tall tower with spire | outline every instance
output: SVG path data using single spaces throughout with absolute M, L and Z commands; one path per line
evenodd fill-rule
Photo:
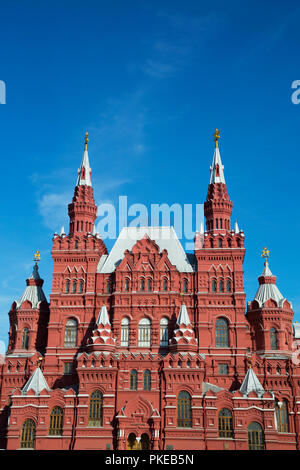
M 93 195 L 93 189 L 91 179 L 91 171 L 88 154 L 88 132 L 85 136 L 84 152 L 75 187 L 73 201 L 67 206 L 70 219 L 70 227 L 69 234 L 65 234 L 63 226 L 59 235 L 55 233 L 53 239 L 52 255 L 54 263 L 50 313 L 48 346 L 45 360 L 54 373 L 63 374 L 64 362 L 53 358 L 65 350 L 65 339 L 64 334 L 65 324 L 69 321 L 70 328 L 80 326 L 73 348 L 68 344 L 67 356 L 71 364 L 75 352 L 80 344 L 85 344 L 87 331 L 92 331 L 94 324 L 92 320 L 96 316 L 95 303 L 97 271 L 97 266 L 102 255 L 107 254 L 107 249 L 99 234 L 96 232 L 95 225 L 97 210 Z M 58 339 L 57 331 L 62 331 Z M 76 315 L 73 307 L 76 306 Z
M 72 201 L 68 207 L 68 212 L 70 220 L 69 236 L 80 236 L 88 233 L 92 233 L 97 214 L 97 207 L 94 200 L 93 193 L 93 189 L 91 181 L 91 171 L 88 153 L 88 133 L 86 133 L 85 138 L 84 152 L 80 168 L 78 170 L 78 175 Z
M 222 234 L 229 232 L 231 223 L 230 220 L 232 212 L 232 203 L 229 199 L 224 174 L 224 167 L 221 160 L 218 143 L 220 136 L 220 132 L 217 128 L 213 136 L 214 138 L 215 146 L 212 164 L 210 168 L 211 175 L 208 190 L 207 198 L 204 204 L 204 214 L 206 218 L 206 223 L 207 231 Z
M 210 177 L 207 196 L 204 206 L 204 213 L 206 220 L 206 231 L 202 228 L 195 238 L 195 254 L 197 261 L 196 289 L 197 293 L 196 322 L 196 330 L 199 352 L 210 355 L 208 370 L 211 366 L 211 373 L 218 373 L 218 368 L 225 364 L 229 375 L 238 381 L 244 371 L 238 367 L 236 360 L 228 360 L 228 352 L 232 356 L 246 353 L 246 345 L 249 340 L 249 334 L 244 313 L 245 309 L 245 295 L 243 283 L 243 262 L 245 253 L 244 244 L 244 234 L 235 224 L 235 229 L 231 230 L 230 219 L 233 205 L 229 198 L 225 181 L 224 169 L 219 150 L 220 131 L 216 129 L 214 135 L 214 152 L 212 165 L 210 169 Z M 218 331 L 226 332 L 224 341 L 218 341 Z M 200 235 L 203 239 L 198 243 Z

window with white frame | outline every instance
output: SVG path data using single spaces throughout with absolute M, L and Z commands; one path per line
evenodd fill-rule
M 138 333 L 138 346 L 143 347 L 150 347 L 151 341 L 151 323 L 149 319 L 148 318 L 144 318 L 139 322 Z
M 168 347 L 168 319 L 166 318 L 162 318 L 160 322 L 160 347 Z
M 128 347 L 129 343 L 129 319 L 126 317 L 122 319 L 121 324 L 121 346 L 126 347 Z

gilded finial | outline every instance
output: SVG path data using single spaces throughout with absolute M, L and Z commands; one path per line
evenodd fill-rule
M 262 256 L 265 260 L 265 264 L 266 263 L 268 258 L 269 258 L 269 249 L 268 251 L 267 247 L 264 247 L 262 251 L 261 258 Z
M 40 252 L 37 250 L 34 254 L 34 261 L 36 262 L 40 261 Z
M 213 135 L 215 143 L 215 146 L 217 149 L 218 145 L 218 141 L 220 137 L 220 130 L 218 129 L 216 129 L 214 134 Z
M 37 367 L 41 368 L 39 367 L 41 367 L 42 360 L 43 362 L 43 357 L 40 356 L 37 361 Z
M 88 139 L 89 134 L 87 131 L 85 134 L 85 151 L 86 151 L 88 146 L 89 138 Z

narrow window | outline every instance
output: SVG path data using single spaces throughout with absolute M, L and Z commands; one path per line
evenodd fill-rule
M 66 324 L 65 331 L 65 337 L 64 346 L 67 347 L 76 347 L 77 343 L 77 321 L 74 319 L 69 319 Z
M 35 422 L 31 419 L 26 419 L 23 424 L 21 434 L 21 438 L 20 447 L 23 448 L 29 448 L 33 449 L 35 445 Z
M 76 293 L 76 281 L 73 281 L 72 286 L 72 293 Z
M 227 292 L 231 292 L 231 282 L 232 281 L 228 280 L 226 282 L 226 290 Z
M 146 370 L 144 373 L 144 390 L 151 390 L 151 374 L 150 370 Z
M 147 290 L 150 291 L 152 290 L 152 283 L 151 279 L 147 279 Z
M 188 289 L 188 281 L 185 279 L 184 278 L 183 285 L 183 292 L 186 293 L 187 293 Z
M 143 277 L 140 282 L 140 291 L 144 291 L 145 289 L 145 281 Z
M 129 290 L 129 280 L 127 277 L 125 280 L 125 291 L 128 292 Z
M 84 286 L 83 280 L 80 280 L 79 284 L 79 288 L 78 292 L 81 293 L 83 292 L 83 284 Z
M 166 318 L 162 318 L 160 322 L 160 347 L 164 348 L 168 347 L 168 319 Z
M 65 293 L 69 293 L 70 287 L 70 281 L 68 280 L 66 280 L 65 289 Z
M 109 294 L 111 289 L 110 282 L 111 281 L 107 281 L 106 284 L 106 293 Z
M 129 321 L 126 317 L 122 319 L 121 324 L 121 346 L 124 347 L 128 347 L 129 343 Z
M 22 336 L 22 349 L 24 349 L 28 350 L 29 346 L 29 332 L 28 328 L 24 328 Z
M 222 239 L 218 239 L 218 246 L 219 248 L 222 247 Z
M 260 424 L 256 422 L 251 422 L 248 428 L 248 442 L 249 450 L 262 450 L 264 449 L 263 438 L 263 432 L 262 428 Z
M 177 401 L 177 426 L 180 427 L 192 427 L 191 405 L 191 398 L 188 392 L 184 391 L 181 391 L 178 396 Z
M 214 280 L 212 280 L 212 292 L 216 292 L 217 288 L 216 290 L 216 281 Z
M 277 431 L 280 433 L 287 433 L 289 432 L 288 419 L 288 411 L 287 404 L 286 400 L 285 400 L 279 404 L 278 400 L 276 400 L 275 408 L 275 412 L 277 427 Z
M 145 347 L 149 348 L 151 343 L 151 323 L 149 319 L 148 318 L 144 318 L 139 322 L 138 333 L 138 346 L 141 347 Z
M 49 433 L 49 435 L 60 435 L 61 437 L 63 430 L 63 409 L 57 406 L 52 409 L 52 410 L 50 414 Z
M 103 424 L 103 396 L 100 390 L 96 390 L 91 394 L 90 398 L 89 409 L 89 418 L 88 425 L 94 427 L 101 427 Z
M 232 438 L 233 436 L 233 426 L 232 415 L 231 411 L 225 408 L 224 408 L 220 410 L 218 417 L 218 425 L 219 437 L 228 438 Z
M 276 350 L 278 349 L 277 336 L 277 332 L 275 328 L 271 328 L 270 331 L 270 345 L 272 350 Z
M 228 325 L 227 321 L 223 318 L 218 318 L 216 322 L 215 328 L 216 346 L 217 347 L 228 347 Z
M 132 370 L 130 374 L 130 390 L 136 391 L 137 389 L 137 372 L 136 370 Z
M 163 291 L 167 291 L 167 280 L 165 277 L 163 280 Z
M 222 292 L 224 291 L 224 284 L 223 280 L 220 280 L 219 283 L 219 291 Z
M 73 371 L 73 366 L 72 362 L 65 362 L 64 365 L 64 375 L 72 375 Z

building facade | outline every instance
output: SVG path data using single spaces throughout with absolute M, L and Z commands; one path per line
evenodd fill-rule
M 233 229 L 231 224 L 232 204 L 228 195 L 216 132 L 214 153 L 204 210 L 206 229 L 202 226 L 195 235 L 195 253 L 185 253 L 172 227 L 124 227 L 109 254 L 95 227 L 97 209 L 94 200 L 86 136 L 84 152 L 72 200 L 68 207 L 70 222 L 68 233 L 54 234 L 52 247 L 53 267 L 52 291 L 48 302 L 43 291 L 43 284 L 36 261 L 22 297 L 13 303 L 9 313 L 10 325 L 8 349 L 0 378 L 0 447 L 7 449 L 109 449 L 198 450 L 299 449 L 300 369 L 292 352 L 293 342 L 300 336 L 290 302 L 284 298 L 269 267 L 266 253 L 263 271 L 258 280 L 258 289 L 254 299 L 246 306 L 243 282 L 244 234 L 235 222 Z

